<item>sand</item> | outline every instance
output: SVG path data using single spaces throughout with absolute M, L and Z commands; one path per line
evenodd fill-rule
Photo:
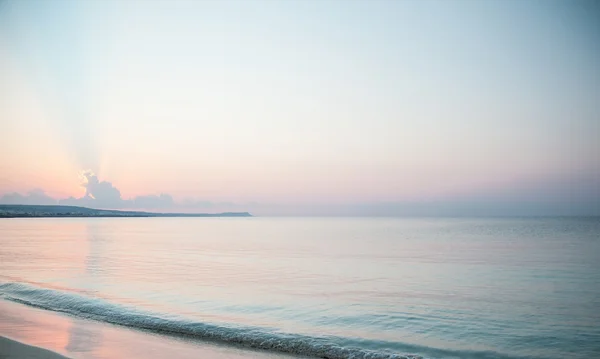
M 0 358 L 5 359 L 65 359 L 66 357 L 46 349 L 28 345 L 0 336 Z
M 231 359 L 291 359 L 299 357 L 264 351 L 252 350 L 145 332 L 108 324 L 35 308 L 5 300 L 0 299 L 0 337 L 4 337 L 0 342 L 0 359 L 26 358 L 37 359 L 50 359 L 69 358 L 78 359 L 135 358 L 156 359 L 163 358 L 194 359 L 200 358 Z

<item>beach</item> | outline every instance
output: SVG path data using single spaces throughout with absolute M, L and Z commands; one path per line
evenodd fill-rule
M 283 0 L 82 0 L 0 1 L 0 359 L 162 359 L 295 359 L 600 359 L 600 0 L 555 1 Z
M 166 336 L 93 321 L 30 307 L 0 299 L 0 359 L 59 359 L 70 358 L 74 359 L 129 358 L 166 358 L 173 357 L 185 359 L 200 358 L 235 359 L 281 359 L 298 357 L 220 345 Z
M 5 337 L 0 337 L 0 357 L 4 359 L 19 359 L 23 358 L 36 359 L 64 359 L 65 357 L 54 352 L 41 348 L 24 344 L 20 342 L 9 339 Z

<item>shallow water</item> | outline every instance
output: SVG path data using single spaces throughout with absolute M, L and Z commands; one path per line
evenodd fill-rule
M 246 346 L 276 352 L 297 353 L 318 357 L 388 358 L 417 355 L 427 358 L 587 358 L 600 356 L 600 222 L 599 218 L 481 219 L 289 218 L 61 218 L 53 219 L 0 219 L 0 296 L 11 301 L 91 319 L 205 341 Z
M 248 350 L 242 347 L 212 343 L 176 336 L 169 336 L 127 327 L 111 325 L 106 323 L 27 306 L 9 301 L 0 301 L 0 336 L 7 337 L 19 342 L 46 349 L 73 359 L 130 359 L 134 358 L 155 359 L 171 358 L 184 359 L 208 358 L 213 359 L 301 359 L 301 357 L 260 350 Z M 34 359 L 3 345 L 4 341 L 0 339 L 0 358 Z

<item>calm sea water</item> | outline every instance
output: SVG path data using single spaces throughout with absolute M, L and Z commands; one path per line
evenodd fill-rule
M 166 218 L 64 219 L 0 219 L 0 295 L 3 299 L 105 322 L 195 339 L 326 358 L 399 358 L 413 355 L 430 358 L 600 358 L 600 218 L 547 219 L 409 219 L 353 218 Z

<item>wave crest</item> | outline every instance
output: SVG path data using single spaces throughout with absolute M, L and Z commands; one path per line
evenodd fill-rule
M 232 327 L 192 321 L 137 309 L 95 298 L 69 292 L 35 287 L 27 284 L 10 282 L 0 284 L 0 295 L 8 300 L 48 310 L 65 313 L 89 319 L 171 335 L 192 337 L 209 341 L 238 345 L 251 348 L 329 359 L 422 359 L 420 355 L 394 353 L 385 351 L 375 351 L 352 347 L 344 347 L 336 344 L 325 338 L 313 337 L 295 334 L 269 332 L 263 329 L 255 328 Z

